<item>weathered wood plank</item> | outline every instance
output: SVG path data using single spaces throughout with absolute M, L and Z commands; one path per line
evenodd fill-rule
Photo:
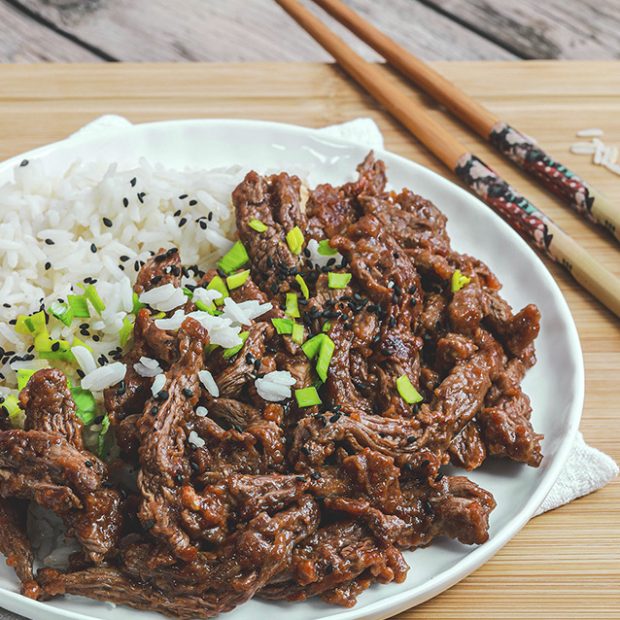
M 47 0 L 9 0 L 23 6 L 65 31 L 123 61 L 256 61 L 261 60 L 294 61 L 302 60 L 327 61 L 331 58 L 271 0 L 157 0 L 110 1 L 95 3 L 84 0 Z M 350 4 L 378 26 L 389 32 L 411 51 L 426 59 L 510 59 L 515 57 L 503 48 L 431 9 L 411 0 L 391 0 L 387 3 L 378 3 L 373 0 L 349 0 Z M 325 20 L 359 52 L 368 59 L 377 60 L 379 56 L 324 13 Z
M 616 0 L 580 0 L 576 1 L 558 0 L 520 0 L 514 3 L 503 0 L 417 0 L 439 10 L 445 15 L 456 19 L 462 24 L 498 43 L 513 53 L 527 59 L 545 58 L 554 59 L 605 59 L 620 58 L 620 3 Z
M 36 62 L 97 62 L 99 58 L 79 45 L 69 41 L 60 35 L 28 18 L 7 4 L 0 3 L 0 61 L 13 63 Z

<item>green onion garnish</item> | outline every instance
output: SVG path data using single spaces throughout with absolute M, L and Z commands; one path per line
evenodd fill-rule
M 86 299 L 83 295 L 68 295 L 67 300 L 69 306 L 73 313 L 74 317 L 79 318 L 86 318 L 90 317 L 90 313 Z
M 400 395 L 407 404 L 414 404 L 422 401 L 423 397 L 419 393 L 413 385 L 407 375 L 401 375 L 396 381 L 397 389 Z
M 96 311 L 100 314 L 104 311 L 106 306 L 99 295 L 94 285 L 90 284 L 84 290 L 84 296 L 93 306 Z
M 17 370 L 17 382 L 18 390 L 20 391 L 25 388 L 29 380 L 36 371 L 37 370 L 31 369 L 21 368 Z
M 18 428 L 23 427 L 23 421 L 25 417 L 24 412 L 20 409 L 18 398 L 12 394 L 5 397 L 3 402 L 0 406 L 0 408 L 4 408 L 8 413 L 10 425 L 14 428 Z
M 338 253 L 337 249 L 331 247 L 328 238 L 323 240 L 319 241 L 317 250 L 319 255 L 326 256 L 332 256 Z
M 49 311 L 53 316 L 67 326 L 70 326 L 74 317 L 73 311 L 68 305 L 59 303 L 55 303 L 50 306 Z
M 307 407 L 315 405 L 319 405 L 323 403 L 322 402 L 317 391 L 315 387 L 311 386 L 309 387 L 295 390 L 295 396 L 299 407 Z
M 106 435 L 108 431 L 110 426 L 110 422 L 108 414 L 106 414 L 103 419 L 101 423 L 101 429 L 98 436 L 97 449 L 98 456 L 103 459 L 106 455 L 107 451 L 106 440 Z
M 453 293 L 458 291 L 466 285 L 471 282 L 471 278 L 462 274 L 460 270 L 456 269 L 452 274 L 451 283 L 451 290 Z
M 182 286 L 182 291 L 184 295 L 191 299 L 193 296 L 193 292 L 188 288 L 184 286 L 183 288 Z
M 97 416 L 96 405 L 96 401 L 91 391 L 76 387 L 72 387 L 71 391 L 76 407 L 76 413 L 79 419 L 86 425 L 90 425 Z
M 43 359 L 64 361 L 70 363 L 76 362 L 71 350 L 71 346 L 69 342 L 65 340 L 54 340 L 50 339 L 48 333 L 44 334 L 40 334 L 34 338 L 34 345 L 39 357 Z
M 321 332 L 322 331 L 324 333 L 328 333 L 330 330 L 332 326 L 331 322 L 329 321 L 327 321 L 323 324 Z
M 352 277 L 352 274 L 348 273 L 340 273 L 328 272 L 328 287 L 331 289 L 342 289 L 346 288 Z
M 46 318 L 44 311 L 40 311 L 31 315 L 19 315 L 16 322 L 15 329 L 16 332 L 24 335 L 31 335 L 35 336 L 41 333 L 47 333 Z
M 298 296 L 294 293 L 287 293 L 286 296 L 285 314 L 293 318 L 298 318 L 301 316 L 299 311 L 298 302 Z
M 299 323 L 294 323 L 292 327 L 292 340 L 297 344 L 302 345 L 304 341 L 304 326 Z
M 307 285 L 305 281 L 301 275 L 297 274 L 295 277 L 296 282 L 299 284 L 301 291 L 303 295 L 306 300 L 309 299 L 309 290 Z
M 268 228 L 263 222 L 259 220 L 254 218 L 255 219 L 251 219 L 248 223 L 249 227 L 256 231 L 257 232 L 261 233 L 265 232 Z
M 238 240 L 225 255 L 218 261 L 217 265 L 227 275 L 232 273 L 243 266 L 249 261 L 249 257 L 243 244 Z
M 293 328 L 294 322 L 292 319 L 280 318 L 273 318 L 271 320 L 276 330 L 279 335 L 285 335 L 293 333 Z
M 209 355 L 221 346 L 213 343 L 210 343 L 204 347 L 204 351 L 205 355 Z
M 232 290 L 241 287 L 248 279 L 250 275 L 250 269 L 230 275 L 226 279 L 226 283 L 229 290 Z
M 300 254 L 303 248 L 304 242 L 304 236 L 301 230 L 297 225 L 286 234 L 286 240 L 289 248 L 292 253 L 296 255 Z
M 132 295 L 133 302 L 132 313 L 136 315 L 139 311 L 139 310 L 146 306 L 146 305 L 139 301 L 139 297 L 137 293 L 133 291 L 133 297 Z
M 121 346 L 125 346 L 131 337 L 133 333 L 134 325 L 127 317 L 124 317 L 122 326 L 119 332 L 119 338 Z M 75 339 L 74 341 L 74 347 L 75 345 Z
M 323 341 L 327 336 L 324 334 L 319 334 L 307 340 L 303 345 L 302 349 L 306 356 L 311 360 L 315 358 L 319 352 Z
M 215 276 L 210 282 L 208 286 L 207 285 L 207 290 L 215 290 L 221 293 L 221 297 L 215 300 L 215 305 L 220 305 L 224 303 L 224 299 L 229 296 L 228 289 L 223 279 L 219 276 Z
M 238 334 L 242 341 L 240 344 L 230 348 L 225 349 L 223 353 L 223 357 L 227 360 L 231 358 L 239 352 L 243 347 L 248 337 L 249 333 L 247 330 Z
M 320 379 L 324 382 L 326 381 L 328 369 L 335 349 L 335 343 L 325 334 L 321 343 L 316 364 L 316 371 Z

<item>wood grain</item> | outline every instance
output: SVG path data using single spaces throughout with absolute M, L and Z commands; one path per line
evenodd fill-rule
M 483 33 L 491 40 L 524 59 L 548 58 L 565 59 L 601 59 L 620 58 L 620 6 L 616 0 L 607 1 L 595 0 L 548 0 L 544 2 L 537 0 L 520 0 L 514 3 L 503 0 L 418 0 L 427 6 L 435 8 L 476 32 Z
M 68 40 L 46 27 L 35 22 L 10 6 L 5 4 L 0 4 L 0 60 L 13 63 L 34 62 L 96 62 L 99 58 L 82 47 Z
M 326 61 L 330 57 L 271 0 L 145 0 L 93 2 L 89 0 L 0 0 L 25 8 L 66 33 L 103 51 L 110 56 L 123 61 L 288 61 L 303 60 Z M 511 59 L 514 55 L 434 10 L 410 0 L 391 0 L 387 5 L 369 0 L 353 0 L 349 3 L 381 27 L 393 33 L 399 41 L 413 52 L 427 59 Z M 368 60 L 377 60 L 379 56 L 328 17 L 327 22 Z M 0 38 L 0 59 L 4 54 L 4 43 Z M 23 45 L 33 45 L 25 39 Z
M 258 118 L 319 126 L 363 116 L 375 118 L 384 133 L 388 149 L 444 173 L 440 165 L 335 67 L 317 64 L 169 65 L 114 65 L 0 66 L 0 159 L 63 137 L 103 112 L 123 114 L 135 122 L 175 118 L 216 117 Z M 534 519 L 486 565 L 442 595 L 399 616 L 400 620 L 476 620 L 620 618 L 620 518 L 620 483 L 617 479 L 601 491 Z M 537 138 L 550 153 L 558 155 L 620 205 L 620 179 L 602 168 L 590 166 L 587 158 L 567 153 L 577 128 L 601 126 L 609 143 L 620 144 L 620 63 L 529 63 L 438 63 L 433 66 L 503 118 Z M 588 442 L 620 460 L 620 423 L 618 389 L 620 362 L 620 326 L 611 314 L 581 291 L 558 267 L 548 265 L 568 300 L 579 330 L 586 367 L 586 403 L 581 428 Z M 620 275 L 617 247 L 504 161 L 475 136 L 429 104 L 430 113 L 493 166 L 530 197 L 613 272 Z M 400 80 L 384 69 L 392 80 Z

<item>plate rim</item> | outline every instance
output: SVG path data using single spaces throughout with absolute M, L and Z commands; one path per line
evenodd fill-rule
M 497 225 L 503 227 L 512 240 L 535 259 L 546 288 L 552 290 L 557 307 L 568 330 L 570 348 L 574 355 L 575 373 L 573 384 L 575 396 L 567 417 L 565 436 L 555 455 L 552 463 L 544 473 L 538 485 L 527 501 L 506 524 L 485 543 L 476 547 L 464 557 L 438 575 L 417 586 L 406 588 L 381 600 L 370 603 L 363 608 L 338 609 L 334 612 L 322 616 L 322 620 L 379 620 L 416 606 L 436 596 L 468 576 L 489 560 L 522 529 L 533 516 L 553 486 L 568 458 L 577 433 L 583 410 L 585 394 L 585 375 L 583 355 L 576 325 L 562 291 L 544 263 L 532 248 L 509 225 L 478 198 L 450 179 L 418 162 L 383 148 L 375 148 L 378 159 L 385 155 L 407 166 L 413 166 L 432 176 L 434 182 L 450 184 L 450 189 L 495 217 Z M 137 131 L 146 131 L 153 127 L 164 129 L 168 126 L 201 125 L 229 125 L 238 128 L 248 127 L 285 130 L 316 141 L 359 148 L 361 143 L 320 133 L 319 129 L 289 123 L 261 120 L 229 118 L 190 118 L 134 123 L 116 128 L 105 127 L 100 133 L 83 132 L 79 131 L 63 139 L 40 146 L 0 162 L 0 174 L 21 161 L 51 154 L 55 150 L 69 144 L 95 144 L 102 139 Z M 0 586 L 3 602 L 11 602 L 15 613 L 27 613 L 28 608 L 47 611 L 50 617 L 78 620 L 100 620 L 94 616 L 50 606 L 43 602 L 34 600 Z

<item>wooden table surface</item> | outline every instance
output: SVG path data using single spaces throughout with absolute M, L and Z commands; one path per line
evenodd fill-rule
M 195 117 L 241 117 L 297 123 L 315 127 L 368 115 L 376 120 L 384 133 L 388 149 L 444 173 L 438 162 L 332 65 L 298 64 L 68 65 L 0 66 L 0 155 L 1 159 L 63 137 L 104 112 L 121 114 L 136 122 Z M 551 618 L 555 619 L 620 618 L 620 481 L 616 480 L 601 491 L 536 518 L 486 565 L 441 596 L 399 616 L 403 619 L 466 619 Z M 440 71 L 512 124 L 538 138 L 542 145 L 620 204 L 620 177 L 589 163 L 587 158 L 566 152 L 577 129 L 595 126 L 604 128 L 606 142 L 620 144 L 620 62 L 445 63 L 435 64 Z M 620 330 L 618 320 L 575 285 L 559 268 L 549 265 L 575 316 L 584 352 L 586 372 L 586 400 L 581 428 L 587 441 L 620 461 Z M 610 269 L 620 276 L 619 246 L 579 219 L 496 155 L 474 135 L 449 119 L 445 121 L 459 139 L 471 146 L 544 210 Z M 436 107 L 429 103 L 434 117 L 445 117 Z
M 330 57 L 271 0 L 0 0 L 0 62 L 185 61 L 325 61 Z M 343 0 L 415 54 L 427 60 L 609 59 L 620 58 L 620 0 L 520 0 L 516 2 L 499 0 Z M 336 23 L 335 28 L 364 57 L 375 61 L 377 55 Z M 333 27 L 335 23 L 308 0 L 300 0 Z

